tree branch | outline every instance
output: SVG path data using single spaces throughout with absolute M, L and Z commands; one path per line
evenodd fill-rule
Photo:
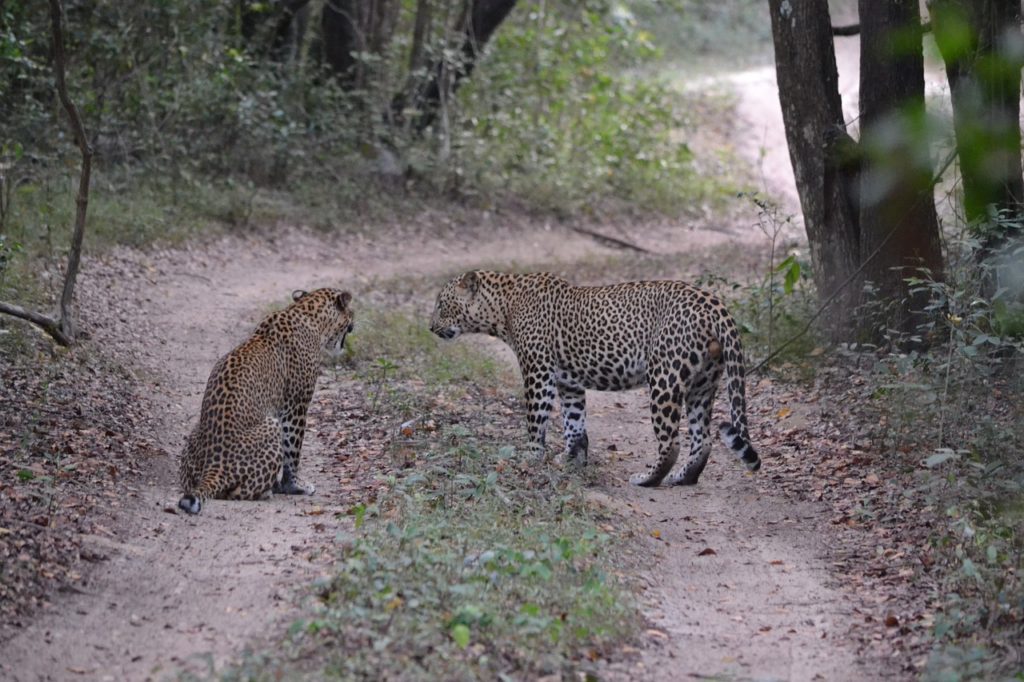
M 861 29 L 860 24 L 849 24 L 851 25 L 835 26 L 832 27 L 832 35 L 838 37 L 846 37 L 859 35 Z M 921 32 L 926 33 L 931 31 L 931 21 L 921 24 Z
M 0 312 L 17 318 L 25 320 L 34 324 L 42 329 L 60 344 L 66 346 L 70 345 L 71 341 L 63 332 L 57 320 L 50 317 L 33 311 L 27 310 L 16 305 L 0 302 Z
M 835 26 L 832 27 L 832 36 L 852 36 L 859 35 L 860 31 L 860 24 L 851 24 L 853 25 Z

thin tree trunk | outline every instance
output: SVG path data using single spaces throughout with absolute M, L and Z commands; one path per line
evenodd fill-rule
M 861 288 L 858 282 L 846 282 L 858 270 L 860 249 L 856 197 L 851 194 L 850 166 L 840 151 L 853 143 L 845 131 L 828 4 L 819 0 L 769 0 L 779 94 L 789 149 L 814 265 L 815 279 L 821 299 L 826 300 L 835 295 L 837 303 L 826 317 L 825 325 L 832 339 L 845 339 L 851 322 L 850 313 L 859 301 Z
M 924 116 L 924 76 L 919 7 L 917 0 L 860 0 L 861 34 L 860 71 L 860 113 L 862 154 L 860 203 L 861 259 L 877 251 L 877 255 L 865 263 L 865 277 L 877 287 L 876 294 L 880 300 L 902 302 L 892 308 L 895 316 L 886 322 L 893 328 L 913 333 L 917 317 L 913 313 L 923 308 L 924 300 L 910 300 L 905 278 L 917 274 L 918 268 L 927 268 L 936 280 L 942 277 L 942 251 L 932 185 L 933 164 L 927 151 L 929 142 L 912 133 Z
M 0 302 L 0 312 L 28 321 L 40 327 L 60 344 L 69 345 L 75 340 L 76 332 L 72 306 L 75 285 L 79 268 L 87 213 L 92 154 L 78 110 L 68 94 L 65 77 L 66 65 L 63 24 L 63 8 L 60 0 L 50 0 L 50 11 L 56 86 L 59 98 L 68 116 L 74 137 L 82 156 L 78 194 L 76 198 L 76 215 L 62 294 L 59 305 L 59 318 L 55 320 L 48 316 L 11 304 Z
M 415 74 L 423 65 L 423 55 L 431 19 L 431 11 L 430 0 L 417 0 L 412 41 L 409 59 L 409 66 L 410 78 L 415 78 Z
M 91 173 L 91 162 L 93 151 L 89 143 L 77 108 L 68 93 L 65 77 L 66 60 L 64 43 L 63 20 L 63 9 L 60 0 L 50 0 L 51 20 L 54 44 L 54 53 L 57 89 L 60 100 L 68 116 L 76 143 L 81 153 L 82 161 L 76 205 L 76 214 L 64 283 L 60 304 L 60 324 L 62 332 L 70 339 L 75 339 L 75 322 L 72 309 L 73 295 L 80 263 L 86 221 Z

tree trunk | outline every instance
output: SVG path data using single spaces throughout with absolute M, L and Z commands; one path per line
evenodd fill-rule
M 914 331 L 916 317 L 912 311 L 923 309 L 923 301 L 909 300 L 905 278 L 917 273 L 917 268 L 928 268 L 934 278 L 942 278 L 942 252 L 932 186 L 933 165 L 929 152 L 929 141 L 918 133 L 924 116 L 924 91 L 923 58 L 918 0 L 860 0 L 861 40 L 860 62 L 861 186 L 860 195 L 861 261 L 865 263 L 864 277 L 875 286 L 878 298 L 884 301 L 910 301 L 894 308 L 895 318 L 887 321 L 889 325 L 905 332 Z
M 827 332 L 835 340 L 846 338 L 851 312 L 859 302 L 861 288 L 857 282 L 847 282 L 857 272 L 860 247 L 856 197 L 852 195 L 851 168 L 842 151 L 852 142 L 845 131 L 828 5 L 820 0 L 769 0 L 779 93 L 788 144 L 813 261 L 815 280 L 822 300 L 836 299 L 836 303 L 825 317 Z
M 322 16 L 322 27 L 324 56 L 343 88 L 350 90 L 362 90 L 370 84 L 370 75 L 363 55 L 379 55 L 386 49 L 390 42 L 394 29 L 400 4 L 397 0 L 332 0 L 324 5 Z
M 307 24 L 309 0 L 274 0 L 269 3 L 255 3 L 251 0 L 239 0 L 238 5 L 240 32 L 246 49 L 255 55 L 268 56 L 279 62 L 294 61 L 298 56 Z
M 425 46 L 428 40 L 428 31 L 431 20 L 431 11 L 430 0 L 417 0 L 412 41 L 409 58 L 409 67 L 410 79 L 415 78 L 417 72 L 423 65 L 423 55 Z
M 931 11 L 936 41 L 944 60 L 951 91 L 966 218 L 972 224 L 986 220 L 990 205 L 997 210 L 1019 214 L 1024 196 L 1024 181 L 1022 177 L 1020 115 L 1020 73 L 1022 62 L 1019 52 L 1021 12 L 1021 0 L 932 0 Z M 991 235 L 997 242 L 1001 235 Z
M 86 219 L 90 181 L 92 149 L 88 142 L 77 107 L 70 98 L 65 81 L 66 63 L 63 23 L 64 10 L 60 0 L 49 0 L 55 77 L 58 96 L 67 115 L 77 145 L 82 157 L 78 194 L 76 200 L 76 215 L 62 293 L 59 305 L 59 318 L 55 320 L 48 316 L 0 301 L 0 312 L 28 321 L 40 327 L 61 345 L 69 345 L 75 340 L 76 328 L 72 307 L 74 290 L 79 269 Z
M 75 321 L 72 309 L 73 298 L 80 262 L 86 222 L 91 173 L 91 162 L 93 151 L 88 141 L 77 107 L 70 98 L 65 81 L 65 56 L 63 22 L 63 8 L 59 0 L 50 0 L 57 91 L 66 113 L 82 158 L 78 191 L 76 199 L 76 214 L 64 283 L 60 304 L 60 329 L 67 338 L 73 340 L 76 335 Z
M 515 6 L 517 0 L 466 0 L 457 23 L 461 43 L 457 58 L 453 62 L 442 57 L 428 69 L 430 76 L 415 89 L 408 103 L 404 94 L 397 95 L 392 102 L 392 113 L 396 121 L 403 121 L 406 108 L 412 109 L 411 128 L 420 133 L 435 121 L 439 110 L 456 90 L 464 79 L 470 76 L 485 45 Z

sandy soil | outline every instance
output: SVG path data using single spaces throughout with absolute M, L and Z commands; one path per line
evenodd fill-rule
M 54 607 L 0 648 L 0 677 L 9 680 L 162 680 L 182 670 L 201 672 L 232 658 L 248 643 L 278 631 L 295 613 L 293 592 L 327 569 L 329 540 L 348 521 L 333 517 L 349 505 L 333 484 L 331 455 L 317 449 L 318 438 L 308 436 L 304 456 L 304 475 L 319 486 L 310 498 L 277 497 L 262 503 L 211 502 L 198 519 L 167 512 L 177 500 L 175 465 L 183 438 L 194 421 L 208 371 L 218 357 L 243 338 L 272 304 L 285 301 L 291 289 L 331 284 L 363 291 L 389 278 L 442 274 L 481 265 L 571 262 L 612 252 L 592 239 L 563 228 L 533 223 L 510 225 L 495 216 L 470 239 L 434 239 L 415 233 L 331 241 L 299 231 L 274 242 L 230 238 L 200 249 L 145 255 L 129 252 L 85 269 L 81 287 L 126 301 L 119 319 L 106 319 L 98 312 L 92 322 L 95 336 L 123 346 L 149 384 L 165 423 L 161 443 L 166 452 L 112 520 L 110 534 L 87 539 L 109 560 L 98 564 L 87 593 L 57 597 Z M 642 490 L 624 483 L 653 456 L 654 445 L 643 392 L 590 395 L 592 453 L 606 483 L 593 491 L 594 501 L 650 524 L 650 558 L 644 560 L 644 608 L 654 626 L 636 660 L 608 667 L 610 678 L 667 680 L 711 676 L 745 679 L 868 679 L 842 635 L 849 629 L 850 598 L 831 575 L 827 552 L 828 536 L 815 507 L 794 505 L 759 484 L 718 446 L 698 488 Z M 638 243 L 686 254 L 727 245 L 744 250 L 758 248 L 759 235 L 750 228 L 725 232 L 666 225 L 625 230 Z M 777 96 L 767 86 L 740 90 L 740 115 L 778 110 Z M 769 126 L 763 139 L 774 159 L 786 152 L 779 129 Z M 765 166 L 776 187 L 785 187 L 783 172 L 775 163 Z M 765 469 L 772 466 L 771 452 L 765 452 Z M 421 292 L 427 305 L 433 292 Z

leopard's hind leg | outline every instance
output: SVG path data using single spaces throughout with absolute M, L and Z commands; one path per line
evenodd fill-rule
M 654 430 L 658 443 L 658 459 L 643 472 L 632 476 L 629 481 L 637 486 L 652 487 L 659 485 L 675 464 L 679 453 L 679 426 L 684 402 L 683 397 L 688 394 L 691 376 L 684 366 L 682 372 L 674 371 L 669 363 L 671 358 L 648 369 L 648 381 L 650 389 L 650 406 Z
M 199 478 L 199 483 L 185 493 L 177 505 L 187 513 L 196 514 L 200 512 L 207 499 L 253 500 L 267 497 L 276 481 L 280 480 L 282 469 L 281 429 L 278 420 L 272 417 L 268 417 L 255 428 L 225 436 L 222 451 L 214 462 L 207 465 Z
M 279 420 L 268 416 L 256 427 L 245 433 L 242 437 L 245 445 L 242 449 L 245 455 L 235 458 L 235 474 L 240 485 L 231 499 L 252 500 L 267 499 L 276 485 L 279 485 L 284 469 L 284 453 L 282 447 L 282 428 Z
M 710 436 L 710 425 L 714 400 L 719 379 L 722 370 L 720 361 L 708 367 L 707 382 L 698 387 L 696 385 L 687 400 L 689 433 L 690 437 L 690 455 L 685 465 L 668 479 L 667 483 L 671 485 L 695 485 L 703 471 L 709 458 L 713 442 Z

